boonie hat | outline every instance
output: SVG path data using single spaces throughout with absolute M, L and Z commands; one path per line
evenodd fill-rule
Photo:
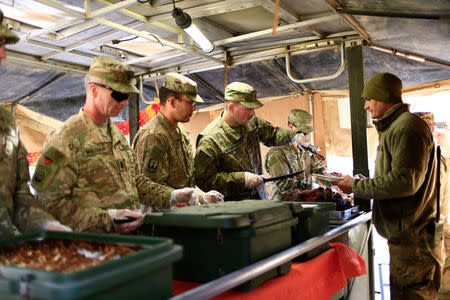
M 402 103 L 402 81 L 396 76 L 390 73 L 379 73 L 371 78 L 366 84 L 363 91 L 362 97 L 365 99 L 371 99 L 383 102 L 392 103 Z
M 240 103 L 248 108 L 255 109 L 264 105 L 261 102 L 257 100 L 256 95 L 256 90 L 251 86 L 245 83 L 239 82 L 234 82 L 229 84 L 228 84 L 225 90 L 225 100 Z
M 139 90 L 136 88 L 135 84 L 134 73 L 132 69 L 113 58 L 105 56 L 97 56 L 93 61 L 89 69 L 89 73 L 90 75 L 104 79 L 109 86 L 114 90 L 122 93 L 129 94 L 133 93 L 135 94 L 139 94 Z
M 308 133 L 313 131 L 313 127 L 312 116 L 309 112 L 299 109 L 292 109 L 289 114 L 288 118 L 288 122 L 294 126 L 299 130 L 304 133 Z
M 18 42 L 19 41 L 19 37 L 10 30 L 7 26 L 3 25 L 3 13 L 0 9 L 0 38 L 2 38 L 2 36 L 5 40 L 5 44 L 14 44 Z
M 174 92 L 186 95 L 190 99 L 196 102 L 204 102 L 202 98 L 198 95 L 197 84 L 196 82 L 185 76 L 177 73 L 169 73 L 165 75 L 164 80 L 163 87 L 164 87 Z

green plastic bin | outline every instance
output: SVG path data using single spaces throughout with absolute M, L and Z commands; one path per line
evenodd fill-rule
M 9 266 L 0 266 L 0 299 L 44 299 L 48 300 L 89 299 L 166 299 L 172 297 L 172 264 L 182 257 L 182 247 L 173 244 L 173 241 L 167 238 L 106 234 L 75 233 L 57 232 L 41 232 L 7 239 L 0 240 L 0 246 L 8 245 L 42 238 L 75 239 L 87 241 L 107 242 L 132 246 L 140 246 L 144 248 L 115 260 L 109 261 L 86 269 L 71 273 L 60 273 Z M 23 280 L 28 277 L 28 282 Z
M 336 210 L 336 204 L 331 202 L 296 202 L 282 201 L 290 207 L 294 215 L 298 217 L 298 225 L 292 229 L 292 244 L 293 246 L 303 242 L 309 239 L 323 234 L 329 231 L 329 212 Z M 320 254 L 329 249 L 329 243 L 325 243 L 312 250 L 294 259 L 294 261 L 306 261 Z M 301 203 L 301 209 L 299 206 Z
M 145 219 L 147 234 L 150 234 L 172 238 L 177 244 L 183 245 L 184 253 L 183 259 L 174 265 L 174 278 L 180 280 L 202 282 L 207 282 L 244 267 L 275 254 L 291 246 L 291 228 L 297 225 L 297 220 L 288 206 L 273 201 L 255 200 L 245 200 L 241 201 L 231 201 L 198 206 L 177 208 L 173 210 L 150 214 Z M 248 291 L 257 287 L 265 281 L 276 276 L 290 272 L 291 262 L 288 262 L 255 278 L 236 288 L 240 291 Z

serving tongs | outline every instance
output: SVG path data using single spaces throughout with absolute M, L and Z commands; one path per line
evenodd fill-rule
M 302 170 L 288 174 L 274 177 L 267 178 L 263 178 L 263 180 L 264 182 L 275 181 L 284 179 L 294 177 L 298 175 L 299 175 L 305 171 L 306 170 Z

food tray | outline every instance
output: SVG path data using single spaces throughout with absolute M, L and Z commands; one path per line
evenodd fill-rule
M 315 174 L 311 174 L 315 179 L 323 181 L 327 181 L 331 183 L 339 182 L 339 181 L 343 180 L 343 177 L 334 176 L 330 175 Z
M 356 205 L 352 207 L 341 211 L 330 211 L 329 214 L 330 219 L 339 220 L 345 220 L 351 217 L 355 214 L 359 212 L 359 207 L 360 206 Z
M 60 273 L 14 266 L 0 266 L 0 299 L 35 299 L 56 300 L 95 299 L 99 300 L 114 299 L 166 299 L 172 296 L 172 264 L 182 256 L 182 250 L 180 246 L 174 245 L 172 239 L 164 238 L 109 234 L 54 232 L 48 231 L 19 236 L 8 239 L 0 240 L 0 247 L 7 247 L 26 242 L 49 238 L 54 239 L 91 241 L 138 247 L 138 251 L 82 270 L 69 273 Z

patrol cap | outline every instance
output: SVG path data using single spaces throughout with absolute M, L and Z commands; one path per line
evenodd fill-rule
M 183 75 L 176 73 L 169 73 L 165 75 L 164 80 L 163 87 L 175 92 L 186 95 L 190 99 L 196 102 L 204 102 L 202 98 L 198 95 L 197 84 L 196 82 L 190 79 Z
M 433 113 L 429 112 L 416 112 L 415 114 L 419 116 L 421 118 L 430 126 L 431 126 L 435 125 L 434 118 L 434 117 Z
M 294 126 L 299 130 L 304 133 L 308 133 L 313 131 L 312 116 L 309 112 L 299 109 L 292 109 L 289 114 L 288 118 L 288 122 Z
M 371 99 L 383 102 L 394 103 L 402 103 L 402 83 L 400 79 L 396 76 L 390 73 L 379 73 L 371 78 L 366 84 L 363 91 L 362 97 L 365 99 Z
M 19 41 L 19 37 L 10 30 L 7 26 L 3 25 L 3 13 L 0 9 L 0 38 L 4 38 L 5 40 L 5 44 L 14 44 L 18 42 Z
M 133 93 L 135 94 L 139 94 L 139 90 L 135 87 L 134 73 L 132 69 L 113 58 L 105 56 L 97 56 L 93 61 L 89 69 L 89 73 L 90 75 L 104 79 L 109 86 L 114 90 L 122 93 L 129 94 Z
M 248 108 L 255 109 L 264 105 L 261 102 L 257 100 L 256 95 L 256 90 L 251 86 L 245 83 L 239 82 L 233 82 L 228 84 L 225 90 L 225 100 L 240 103 Z

